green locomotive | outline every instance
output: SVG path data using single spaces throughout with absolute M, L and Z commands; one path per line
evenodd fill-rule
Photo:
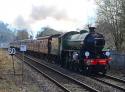
M 60 61 L 60 64 L 64 67 L 65 67 L 80 71 L 84 71 L 88 73 L 94 72 L 95 73 L 102 72 L 100 73 L 105 74 L 107 70 L 109 61 L 111 61 L 110 57 L 110 53 L 109 51 L 105 51 L 105 52 L 101 49 L 103 49 L 105 44 L 105 40 L 102 34 L 95 32 L 95 28 L 94 27 L 90 27 L 89 29 L 90 31 L 83 30 L 79 32 L 74 31 L 68 32 L 59 36 L 56 38 L 54 39 L 58 39 L 58 42 L 55 43 L 58 43 L 57 50 L 54 51 L 58 52 L 55 54 L 59 57 Z

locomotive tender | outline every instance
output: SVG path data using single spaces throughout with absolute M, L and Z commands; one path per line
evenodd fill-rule
M 21 44 L 28 46 L 27 47 L 27 53 L 32 53 L 38 56 L 43 58 L 47 58 L 52 61 L 52 60 L 64 67 L 80 71 L 84 71 L 86 73 L 97 73 L 102 72 L 100 73 L 105 74 L 107 70 L 109 63 L 110 60 L 111 62 L 110 56 L 110 52 L 108 51 L 103 51 L 104 46 L 105 44 L 105 40 L 102 34 L 95 32 L 94 27 L 90 27 L 89 30 L 91 31 L 82 30 L 79 32 L 73 31 L 67 32 L 63 34 L 58 34 L 50 36 L 41 37 L 36 39 L 37 40 L 29 40 L 31 39 L 18 41 L 11 43 L 10 42 L 10 47 L 14 47 L 18 50 Z

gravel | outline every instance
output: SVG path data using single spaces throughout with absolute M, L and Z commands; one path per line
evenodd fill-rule
M 63 73 L 73 77 L 84 83 L 86 83 L 88 85 L 93 87 L 102 92 L 115 92 L 113 91 L 117 92 L 121 92 L 120 91 L 112 87 L 105 84 L 99 82 L 89 77 L 85 76 L 82 75 L 68 70 L 66 69 L 64 69 L 54 64 L 48 63 L 41 60 L 38 62 L 41 62 L 47 65 L 56 69 L 57 70 L 58 70 Z
M 107 74 L 109 74 L 113 76 L 116 76 L 117 77 L 125 80 L 125 70 L 121 70 L 111 69 L 110 72 L 109 70 Z
M 23 80 L 21 81 L 23 85 L 22 90 L 22 92 L 32 92 L 30 91 L 35 92 L 63 92 L 63 90 L 61 89 L 55 84 L 46 78 L 35 70 L 28 66 L 29 65 L 23 64 Z M 19 62 L 17 62 L 21 65 L 23 63 Z M 32 91 L 33 90 L 35 91 Z

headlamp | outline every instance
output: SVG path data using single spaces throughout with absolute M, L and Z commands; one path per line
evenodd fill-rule
M 91 54 L 87 51 L 85 53 L 86 58 L 87 57 Z
M 110 56 L 110 52 L 108 50 L 105 54 L 106 56 Z

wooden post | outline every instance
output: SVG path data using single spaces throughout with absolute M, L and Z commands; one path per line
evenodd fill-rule
M 23 62 L 24 64 L 24 50 L 23 52 L 23 56 L 22 67 L 22 84 L 23 82 L 23 78 L 24 72 L 23 68 L 24 68 Z
M 14 77 L 15 75 L 15 66 L 14 62 L 13 55 L 10 56 L 12 56 L 13 67 Z
M 22 83 L 23 85 L 23 80 L 24 72 L 23 67 L 24 69 L 24 51 L 26 51 L 26 45 L 20 45 L 20 51 L 21 51 L 23 55 L 22 66 Z M 23 87 L 22 86 L 22 88 L 23 88 Z

